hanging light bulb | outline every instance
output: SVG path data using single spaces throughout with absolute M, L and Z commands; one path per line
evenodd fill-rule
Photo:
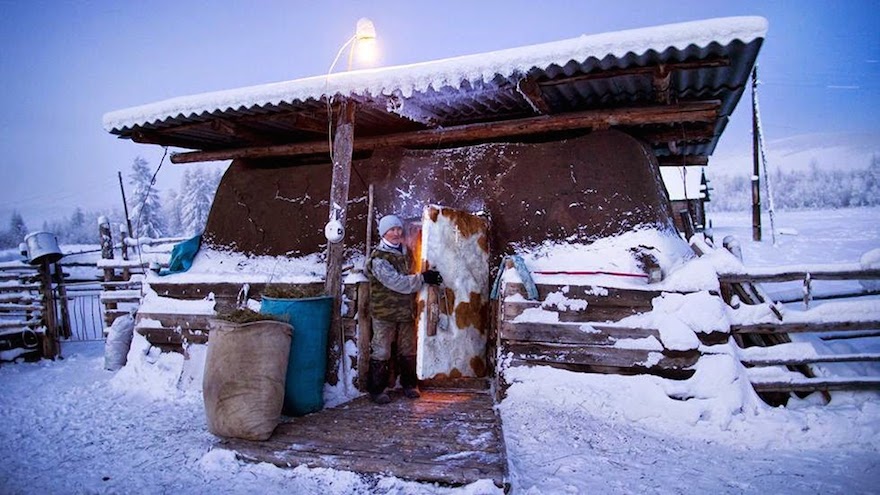
M 355 38 L 350 53 L 348 70 L 351 70 L 352 64 L 352 54 L 356 51 L 356 56 L 359 63 L 363 65 L 372 65 L 377 58 L 378 52 L 376 38 L 376 30 L 371 20 L 367 18 L 362 18 L 357 21 Z

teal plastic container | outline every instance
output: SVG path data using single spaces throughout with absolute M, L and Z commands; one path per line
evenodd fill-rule
M 323 389 L 325 378 L 328 337 L 331 321 L 333 296 L 294 299 L 282 299 L 262 297 L 260 313 L 280 316 L 294 327 L 286 376 L 285 394 L 282 413 L 289 416 L 300 416 L 323 409 Z

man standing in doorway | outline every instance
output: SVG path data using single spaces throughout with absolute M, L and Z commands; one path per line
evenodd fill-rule
M 386 404 L 392 401 L 385 391 L 390 373 L 389 363 L 392 356 L 392 345 L 396 343 L 399 375 L 404 394 L 407 398 L 414 399 L 421 397 L 417 387 L 416 362 L 416 340 L 414 324 L 414 296 L 425 282 L 436 286 L 443 282 L 438 271 L 428 270 L 420 274 L 412 274 L 413 259 L 403 242 L 403 223 L 396 215 L 386 215 L 379 220 L 378 231 L 381 239 L 368 260 L 367 271 L 371 285 L 370 308 L 372 318 L 373 336 L 371 342 L 370 368 L 368 378 L 368 390 L 373 401 L 379 404 Z

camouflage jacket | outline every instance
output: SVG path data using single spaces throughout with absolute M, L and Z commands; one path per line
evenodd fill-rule
M 422 277 L 418 274 L 411 274 L 412 257 L 404 245 L 403 252 L 399 252 L 380 241 L 371 254 L 367 271 L 371 284 L 370 309 L 372 317 L 381 320 L 400 322 L 413 321 L 414 293 L 418 291 L 422 284 Z

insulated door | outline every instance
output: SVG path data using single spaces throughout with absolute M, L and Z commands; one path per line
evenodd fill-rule
M 421 240 L 417 253 L 419 269 L 431 268 L 440 271 L 445 283 L 439 288 L 425 285 L 417 295 L 418 373 L 420 379 L 435 379 L 485 376 L 487 371 L 486 352 L 489 300 L 489 283 L 488 220 L 463 211 L 432 205 L 423 210 Z

